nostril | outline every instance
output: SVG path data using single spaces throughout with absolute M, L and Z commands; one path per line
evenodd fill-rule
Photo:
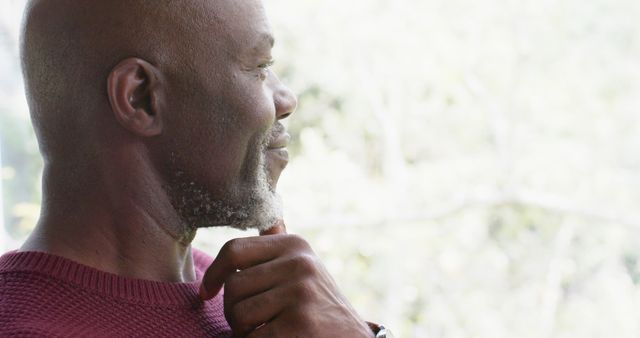
M 281 88 L 274 93 L 274 102 L 276 109 L 277 114 L 279 119 L 283 119 L 288 117 L 294 113 L 297 108 L 297 97 L 286 87 L 282 86 Z
M 287 112 L 287 113 L 282 114 L 278 116 L 278 119 L 284 119 L 290 116 L 291 114 L 291 112 Z

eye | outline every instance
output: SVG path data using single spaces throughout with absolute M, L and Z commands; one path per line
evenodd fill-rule
M 268 71 L 270 67 L 274 64 L 274 60 L 270 60 L 270 61 L 263 63 L 259 65 L 258 66 L 259 73 L 259 77 L 261 80 L 265 80 L 268 74 Z
M 275 60 L 269 60 L 269 61 L 259 65 L 258 68 L 265 69 L 269 68 L 270 67 L 274 64 Z

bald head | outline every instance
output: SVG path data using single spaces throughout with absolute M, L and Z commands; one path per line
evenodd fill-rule
M 106 195 L 125 195 L 112 202 L 119 211 L 125 207 L 118 204 L 130 198 L 153 204 L 161 196 L 167 197 L 187 227 L 230 225 L 243 228 L 271 226 L 278 212 L 275 185 L 288 160 L 286 148 L 288 137 L 278 121 L 290 115 L 296 107 L 296 99 L 271 70 L 273 39 L 261 0 L 32 0 L 27 7 L 21 50 L 27 93 L 33 122 L 45 162 L 45 196 L 81 196 L 86 193 L 95 194 L 95 185 L 103 185 Z
M 205 19 L 197 7 L 202 5 L 202 1 L 158 0 L 34 0 L 29 2 L 25 16 L 21 51 L 24 75 L 32 119 L 45 158 L 52 156 L 65 157 L 71 152 L 95 141 L 96 127 L 109 127 L 104 124 L 115 119 L 105 117 L 105 111 L 109 109 L 107 90 L 107 78 L 115 66 L 124 59 L 134 57 L 144 60 L 168 73 L 189 68 L 178 64 L 188 61 L 197 37 L 194 32 Z M 207 17 L 208 22 L 213 22 L 215 18 Z

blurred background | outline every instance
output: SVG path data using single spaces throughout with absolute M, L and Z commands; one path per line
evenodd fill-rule
M 280 183 L 289 230 L 307 237 L 363 318 L 389 325 L 399 337 L 505 337 L 640 337 L 640 84 L 640 2 L 635 0 L 299 0 L 270 0 L 266 3 L 277 38 L 274 68 L 300 97 L 299 110 L 289 124 L 293 137 L 292 160 Z M 19 70 L 17 38 L 24 0 L 2 0 L 0 7 L 0 250 L 16 249 L 38 220 L 41 162 L 29 120 Z M 199 233 L 196 244 L 213 255 L 227 239 L 254 234 L 213 228 Z

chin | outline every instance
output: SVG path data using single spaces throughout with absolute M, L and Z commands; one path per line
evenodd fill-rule
M 229 225 L 237 229 L 245 230 L 249 229 L 266 230 L 270 229 L 276 223 L 283 218 L 283 209 L 282 200 L 279 195 L 274 192 L 268 192 L 268 196 L 263 196 L 258 204 L 252 206 L 252 209 L 246 215 L 247 217 L 239 222 L 235 222 Z
M 224 189 L 214 194 L 211 186 L 200 184 L 186 174 L 177 175 L 168 190 L 174 208 L 185 225 L 194 228 L 217 227 L 222 226 L 245 230 L 250 229 L 266 230 L 270 228 L 278 221 L 282 219 L 283 209 L 281 197 L 276 193 L 276 188 L 279 177 L 286 164 L 284 156 L 274 156 L 283 154 L 267 151 L 255 151 L 250 158 L 240 179 Z
M 220 227 L 228 227 L 241 230 L 255 229 L 260 231 L 269 229 L 280 220 L 282 219 L 282 202 L 280 196 L 274 193 L 270 193 L 271 197 L 267 199 L 263 199 L 256 203 L 255 199 L 251 202 L 241 207 L 224 208 L 224 210 L 219 209 L 213 213 L 199 216 L 195 223 L 197 228 Z
M 286 167 L 289 161 L 275 161 L 272 159 L 267 159 L 267 166 L 266 164 L 268 180 L 271 192 L 275 192 L 276 190 L 277 184 L 282 173 Z

